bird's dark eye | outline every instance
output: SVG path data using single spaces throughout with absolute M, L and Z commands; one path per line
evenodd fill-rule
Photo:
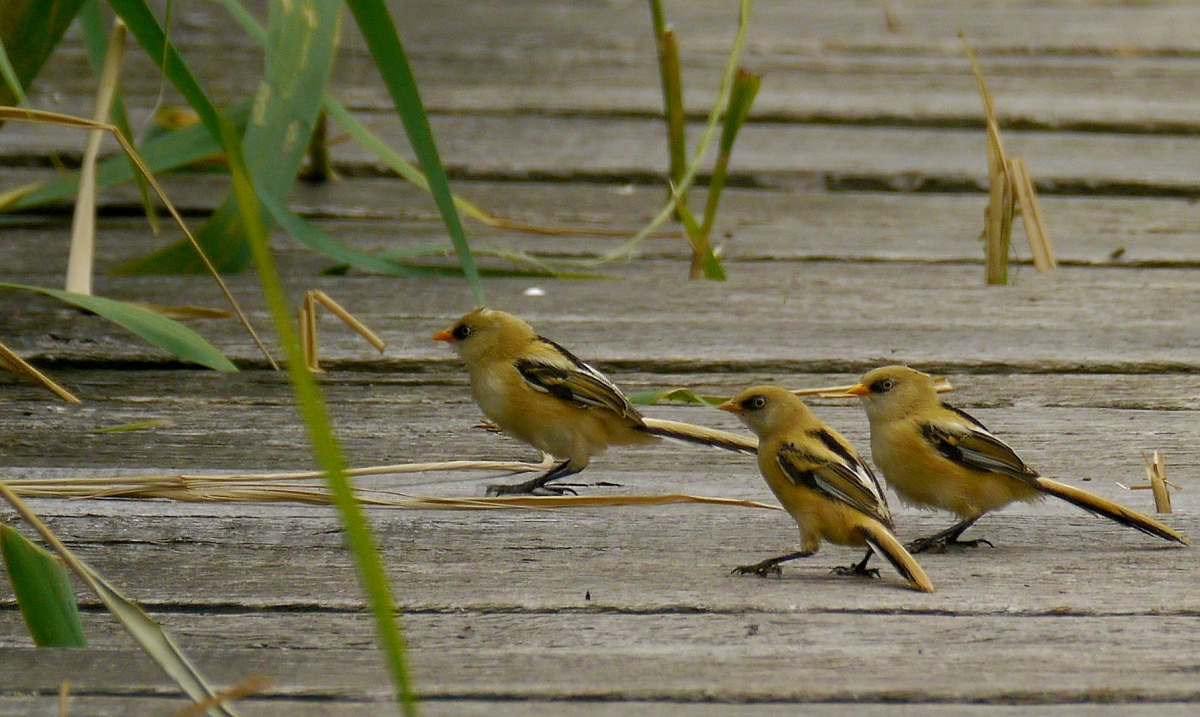
M 873 393 L 886 393 L 895 387 L 895 381 L 890 378 L 887 378 L 878 380 L 871 384 L 870 389 Z
M 472 331 L 471 327 L 466 324 L 460 324 L 452 330 L 451 334 L 455 340 L 462 340 L 471 335 Z
M 767 402 L 765 397 L 761 395 L 755 395 L 744 400 L 741 404 L 743 408 L 750 410 L 758 410 L 764 408 Z

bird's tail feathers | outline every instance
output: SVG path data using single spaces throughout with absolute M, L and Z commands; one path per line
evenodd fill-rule
M 888 560 L 913 589 L 925 592 L 935 592 L 934 587 L 924 570 L 888 529 L 879 522 L 872 520 L 859 527 L 860 531 L 867 543 L 874 551 Z
M 645 431 L 653 435 L 736 452 L 757 454 L 758 441 L 753 437 L 681 422 L 648 418 L 644 418 Z
M 1109 500 L 1080 489 L 1043 477 L 1037 477 L 1034 482 L 1040 490 L 1100 516 L 1108 518 L 1120 524 L 1134 528 L 1144 533 L 1190 546 L 1191 541 L 1185 536 L 1162 523 L 1147 516 Z

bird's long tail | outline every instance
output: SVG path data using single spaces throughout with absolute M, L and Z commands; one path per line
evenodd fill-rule
M 1171 528 L 1147 516 L 1096 495 L 1044 477 L 1037 477 L 1034 482 L 1040 490 L 1100 516 L 1108 518 L 1120 524 L 1134 528 L 1144 533 L 1190 546 L 1191 541 L 1185 536 Z
M 650 434 L 730 451 L 757 454 L 757 440 L 752 436 L 736 434 L 720 430 L 680 422 L 648 418 L 644 418 L 645 430 Z
M 912 556 L 885 526 L 873 520 L 859 526 L 859 530 L 870 547 L 889 561 L 913 589 L 925 592 L 934 592 L 935 588 L 923 569 Z

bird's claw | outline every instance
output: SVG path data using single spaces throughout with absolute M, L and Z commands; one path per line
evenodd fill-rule
M 836 566 L 831 569 L 831 573 L 842 576 L 851 576 L 867 578 L 880 578 L 881 574 L 879 568 L 866 568 L 855 564 L 846 566 Z
M 485 495 L 489 497 L 496 497 L 510 495 L 541 496 L 554 496 L 579 495 L 572 487 L 564 485 L 543 485 L 539 486 L 524 484 L 494 484 L 487 487 Z
M 996 547 L 987 539 L 960 540 L 954 539 L 938 539 L 934 540 L 926 538 L 915 540 L 905 546 L 910 553 L 915 554 L 928 552 L 938 554 L 946 552 L 949 548 L 979 548 L 982 544 L 992 548 Z
M 782 574 L 782 570 L 778 563 L 770 561 L 765 561 L 751 565 L 740 566 L 733 569 L 730 574 L 735 575 L 755 574 L 763 578 L 774 576 L 779 578 Z
M 474 425 L 473 428 L 480 429 L 492 433 L 503 434 L 504 432 L 499 425 L 490 421 L 484 421 Z

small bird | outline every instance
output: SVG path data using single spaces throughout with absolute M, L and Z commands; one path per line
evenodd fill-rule
M 870 423 L 872 457 L 887 481 L 906 504 L 954 512 L 961 521 L 937 534 L 910 543 L 908 548 L 915 553 L 952 546 L 974 547 L 991 543 L 985 540 L 959 541 L 960 535 L 984 514 L 1017 501 L 1035 502 L 1048 494 L 1142 532 L 1183 544 L 1191 544 L 1186 537 L 1164 524 L 1104 498 L 1042 476 L 1023 462 L 1016 453 L 972 416 L 939 400 L 931 376 L 904 366 L 888 366 L 869 371 L 848 393 L 861 398 Z
M 748 389 L 717 408 L 737 415 L 759 438 L 758 464 L 761 472 L 774 494 L 797 523 L 802 534 L 801 550 L 734 569 L 734 574 L 778 575 L 780 563 L 816 554 L 823 539 L 840 545 L 867 546 L 867 554 L 858 564 L 834 570 L 842 574 L 875 575 L 879 572 L 865 567 L 875 551 L 879 551 L 916 590 L 933 593 L 934 587 L 922 568 L 891 533 L 892 517 L 877 479 L 844 438 L 821 422 L 797 396 L 778 386 L 761 386 Z
M 470 377 L 472 396 L 485 415 L 506 433 L 562 461 L 549 471 L 522 484 L 489 486 L 488 495 L 529 494 L 563 494 L 571 488 L 546 484 L 583 471 L 592 456 L 600 454 L 610 445 L 635 445 L 651 443 L 663 437 L 740 452 L 755 453 L 758 443 L 748 437 L 684 423 L 644 418 L 609 379 L 555 342 L 538 335 L 526 322 L 508 313 L 480 307 L 466 314 L 449 328 L 434 335 L 432 339 L 449 343 L 464 361 Z

